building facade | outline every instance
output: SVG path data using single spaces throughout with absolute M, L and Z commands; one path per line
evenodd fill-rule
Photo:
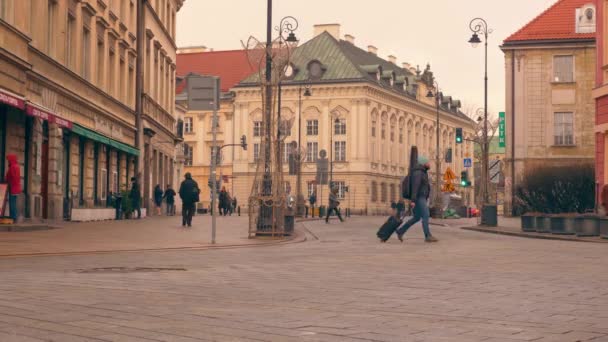
M 608 46 L 607 42 L 608 36 L 608 1 L 604 0 L 595 0 L 597 11 L 597 50 L 596 79 L 595 88 L 593 92 L 593 97 L 595 100 L 595 108 L 596 112 L 595 121 L 595 144 L 596 148 L 595 163 L 595 167 L 596 183 L 598 187 L 596 203 L 600 203 L 599 199 L 600 189 L 606 184 L 608 184 L 608 98 Z
M 137 47 L 136 40 L 137 2 L 130 0 L 99 0 L 93 1 L 71 0 L 3 0 L 0 9 L 0 168 L 2 175 L 6 169 L 5 158 L 6 154 L 17 154 L 20 163 L 24 192 L 19 200 L 20 216 L 29 219 L 59 220 L 63 218 L 77 220 L 113 218 L 112 209 L 106 209 L 110 195 L 126 189 L 134 172 L 138 159 L 147 155 L 135 148 L 135 107 L 136 97 L 135 88 Z M 166 129 L 165 135 L 175 136 L 175 120 L 162 114 L 175 115 L 171 88 L 174 54 L 175 12 L 181 7 L 181 0 L 147 2 L 145 6 L 153 19 L 145 20 L 151 38 L 163 23 L 162 46 L 173 54 L 162 60 L 163 68 L 154 69 L 150 67 L 146 74 L 157 82 L 149 84 L 147 105 L 146 124 L 152 128 L 162 124 Z M 169 174 L 168 161 L 150 167 L 150 173 Z M 174 159 L 174 143 L 162 158 Z M 163 40 L 169 36 L 174 37 L 169 41 Z
M 595 30 L 596 26 L 596 7 L 590 0 L 559 0 L 551 7 L 504 41 L 502 48 L 505 55 L 506 87 L 506 160 L 505 215 L 513 214 L 514 193 L 528 173 L 533 172 L 537 167 L 579 164 L 593 164 L 595 155 L 594 122 L 594 104 L 592 93 L 594 87 L 596 58 Z
M 410 147 L 417 145 L 421 155 L 429 156 L 432 165 L 431 176 L 434 181 L 435 132 L 436 112 L 435 99 L 426 97 L 429 90 L 433 90 L 434 77 L 429 65 L 425 70 L 417 70 L 406 64 L 398 67 L 395 56 L 389 56 L 388 60 L 380 58 L 374 45 L 365 50 L 357 47 L 351 34 L 340 39 L 340 25 L 315 25 L 315 37 L 293 51 L 291 63 L 281 87 L 281 118 L 295 123 L 286 134 L 285 144 L 297 141 L 301 130 L 301 145 L 308 155 L 302 167 L 304 197 L 316 192 L 319 205 L 327 205 L 328 185 L 316 184 L 316 160 L 324 149 L 332 165 L 333 172 L 330 177 L 338 188 L 342 206 L 364 214 L 386 213 L 392 203 L 400 198 L 399 184 L 402 177 L 407 173 Z M 235 195 L 242 200 L 250 196 L 261 146 L 262 126 L 262 105 L 259 85 L 255 82 L 257 73 L 233 88 L 234 96 L 235 137 L 248 136 L 249 150 L 236 149 L 233 170 Z M 442 174 L 449 166 L 458 176 L 464 168 L 462 159 L 473 156 L 473 143 L 455 144 L 455 128 L 462 126 L 466 139 L 474 135 L 474 123 L 459 111 L 460 102 L 442 94 L 440 102 L 440 147 Z M 285 176 L 285 188 L 296 193 L 296 176 Z M 457 189 L 469 203 L 473 203 L 474 196 L 472 189 Z M 289 149 L 286 145 L 283 149 L 284 170 L 288 170 Z M 301 91 L 308 86 L 312 95 L 300 101 Z M 452 163 L 446 163 L 443 157 L 450 148 L 453 153 Z

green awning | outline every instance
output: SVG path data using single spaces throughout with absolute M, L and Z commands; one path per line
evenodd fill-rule
M 79 135 L 100 143 L 113 147 L 119 150 L 130 154 L 135 156 L 139 156 L 139 150 L 131 146 L 107 137 L 89 129 L 83 127 L 75 123 L 72 128 L 72 132 Z

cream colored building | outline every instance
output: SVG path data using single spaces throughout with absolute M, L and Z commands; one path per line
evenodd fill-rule
M 506 155 L 505 214 L 512 215 L 513 192 L 526 176 L 540 166 L 555 166 L 577 164 L 593 164 L 595 155 L 595 138 L 594 133 L 595 103 L 591 93 L 594 87 L 596 62 L 595 35 L 595 5 L 589 0 L 561 0 L 517 32 L 505 40 L 502 49 L 505 54 L 506 76 Z M 548 25 L 553 28 L 549 32 L 545 29 Z
M 140 155 L 150 161 L 146 173 L 164 181 L 169 181 L 175 158 L 176 123 L 174 109 L 175 13 L 181 7 L 183 0 L 146 1 L 146 35 L 148 39 L 144 125 L 157 134 L 149 141 L 144 154 L 135 148 L 135 80 L 137 3 L 132 0 L 2 0 L 0 10 L 0 132 L 1 136 L 0 157 L 4 160 L 7 153 L 17 154 L 21 164 L 24 190 L 19 202 L 22 217 L 34 219 L 105 219 L 114 217 L 111 209 L 105 209 L 109 195 L 127 187 Z M 0 162 L 0 174 L 7 166 Z
M 303 165 L 303 189 L 306 197 L 315 191 L 321 205 L 327 205 L 328 185 L 314 185 L 316 173 L 316 159 L 321 150 L 326 150 L 333 160 L 333 180 L 338 187 L 343 207 L 352 208 L 354 212 L 371 214 L 387 212 L 391 202 L 399 199 L 399 183 L 408 168 L 410 146 L 417 145 L 421 154 L 429 157 L 433 162 L 435 156 L 436 112 L 435 99 L 426 97 L 428 90 L 432 89 L 434 78 L 429 66 L 423 72 L 405 64 L 399 67 L 393 55 L 386 60 L 379 57 L 377 48 L 370 45 L 366 51 L 357 47 L 353 36 L 347 35 L 341 40 L 340 25 L 315 25 L 315 37 L 294 50 L 290 71 L 282 85 L 281 118 L 293 118 L 295 123 L 285 142 L 297 141 L 299 130 L 303 131 L 301 145 L 305 147 L 308 155 L 307 160 Z M 250 197 L 260 146 L 262 111 L 260 91 L 253 76 L 234 87 L 234 136 L 247 135 L 249 143 L 248 151 L 236 150 L 234 162 L 234 192 L 239 199 Z M 459 111 L 460 102 L 442 95 L 440 117 L 440 151 L 442 158 L 442 172 L 449 166 L 458 176 L 463 168 L 463 157 L 474 157 L 471 143 L 455 144 L 455 128 L 463 127 L 466 139 L 472 137 L 475 124 Z M 300 109 L 299 93 L 305 85 L 310 85 L 312 96 L 304 98 Z M 296 192 L 296 176 L 285 176 L 286 187 Z M 473 203 L 473 190 L 458 189 L 469 202 Z M 443 163 L 443 157 L 450 147 L 453 152 L 452 164 Z M 302 123 L 298 128 L 300 110 Z M 435 179 L 433 169 L 430 176 Z

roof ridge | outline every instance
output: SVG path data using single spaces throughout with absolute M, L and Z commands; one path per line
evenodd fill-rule
M 186 52 L 176 53 L 179 55 L 184 55 L 203 54 L 210 54 L 219 53 L 234 52 L 238 52 L 247 51 L 244 49 L 231 49 L 229 50 L 220 50 L 204 51 L 190 52 Z
M 532 19 L 526 24 L 514 33 L 512 34 L 503 41 L 503 43 L 509 41 L 518 34 L 526 29 L 538 20 L 552 9 L 554 8 L 563 2 L 568 1 L 566 0 L 559 0 L 547 8 L 542 12 Z

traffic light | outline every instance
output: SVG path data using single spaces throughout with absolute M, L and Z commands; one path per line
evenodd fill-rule
M 468 178 L 468 171 L 462 171 L 461 174 L 461 179 L 460 183 L 462 187 L 470 187 L 471 185 L 471 183 Z
M 461 128 L 456 128 L 456 143 L 459 144 L 463 143 L 463 129 Z
M 448 148 L 446 152 L 445 158 L 445 162 L 448 163 L 452 163 L 452 158 L 453 152 L 452 148 Z
M 241 138 L 241 146 L 246 152 L 247 148 L 247 144 L 246 137 L 244 134 Z

